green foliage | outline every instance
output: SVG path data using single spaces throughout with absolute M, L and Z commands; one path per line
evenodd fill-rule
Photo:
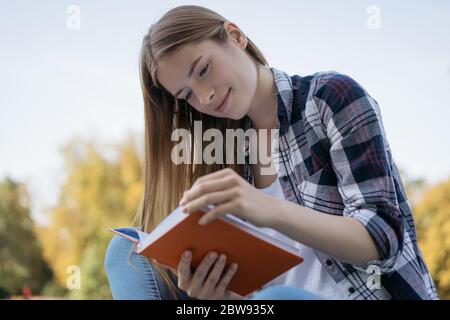
M 78 266 L 81 271 L 81 288 L 68 290 L 66 297 L 76 299 L 109 299 L 111 296 L 103 266 L 104 257 L 107 246 L 113 234 L 107 230 L 108 227 L 129 226 L 136 212 L 143 189 L 142 174 L 142 161 L 135 140 L 130 135 L 123 143 L 110 147 L 101 146 L 92 141 L 86 141 L 78 139 L 71 141 L 61 149 L 65 163 L 66 179 L 62 186 L 58 203 L 51 211 L 51 224 L 40 230 L 40 235 L 43 240 L 45 254 L 54 269 L 57 281 L 61 286 L 66 287 L 66 283 L 69 276 L 68 268 L 73 265 Z
M 40 296 L 49 297 L 62 297 L 66 296 L 68 292 L 67 288 L 66 288 L 60 284 L 53 277 L 53 279 L 47 282 L 40 293 Z
M 92 240 L 88 246 L 84 249 L 80 259 L 81 279 L 81 285 L 80 289 L 70 290 L 69 298 L 74 299 L 110 299 L 112 298 L 106 275 L 103 268 L 103 258 L 105 254 L 105 249 L 103 244 L 109 240 L 107 239 L 97 239 L 97 241 Z
M 52 274 L 51 269 L 43 258 L 41 245 L 36 236 L 33 221 L 30 216 L 28 192 L 23 185 L 19 184 L 6 177 L 0 184 L 0 295 L 4 298 L 11 295 L 21 294 L 22 288 L 27 287 L 31 288 L 32 293 L 39 293 L 47 281 L 51 280 Z

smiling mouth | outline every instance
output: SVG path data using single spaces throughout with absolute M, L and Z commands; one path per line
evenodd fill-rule
M 227 104 L 228 103 L 228 99 L 230 94 L 231 88 L 229 88 L 229 89 L 221 104 L 216 108 L 216 111 L 223 111 Z

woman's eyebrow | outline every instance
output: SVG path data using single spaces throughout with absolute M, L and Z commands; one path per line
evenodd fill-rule
M 192 64 L 188 74 L 188 78 L 191 78 L 193 72 L 197 64 L 203 56 L 201 56 L 197 58 Z M 176 98 L 183 89 L 179 89 L 181 90 L 178 90 L 176 94 L 174 95 Z

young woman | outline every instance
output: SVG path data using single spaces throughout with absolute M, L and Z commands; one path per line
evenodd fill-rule
M 260 291 L 246 297 L 236 295 L 225 289 L 237 269 L 232 263 L 225 269 L 226 257 L 214 252 L 204 258 L 199 267 L 191 271 L 189 251 L 181 257 L 178 269 L 168 269 L 133 253 L 130 242 L 115 236 L 109 245 L 105 261 L 105 266 L 114 298 L 137 299 L 218 299 L 237 298 L 308 299 L 315 298 L 338 299 L 438 299 L 436 289 L 416 241 L 415 226 L 398 171 L 387 142 L 377 102 L 351 77 L 335 71 L 319 72 L 307 76 L 289 75 L 268 65 L 260 50 L 236 25 L 212 10 L 198 6 L 181 6 L 168 11 L 157 23 L 153 24 L 144 39 L 141 54 L 141 80 L 145 109 L 145 192 L 139 213 L 141 229 L 149 233 L 165 216 L 180 205 L 189 213 L 209 205 L 215 206 L 203 216 L 204 224 L 229 212 L 296 246 L 306 261 L 270 282 Z M 174 129 L 186 129 L 194 140 L 194 121 L 201 121 L 203 131 L 214 127 L 225 133 L 226 129 L 251 129 L 264 133 L 264 129 L 278 129 L 275 139 L 268 133 L 247 145 L 253 152 L 262 141 L 268 145 L 270 164 L 263 163 L 260 158 L 254 163 L 218 163 L 175 164 L 171 156 L 175 142 L 170 139 Z M 234 157 L 240 146 L 223 152 Z

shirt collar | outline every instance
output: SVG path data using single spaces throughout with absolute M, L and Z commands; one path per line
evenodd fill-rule
M 288 123 L 290 123 L 293 104 L 293 89 L 292 80 L 290 76 L 285 72 L 273 67 L 268 68 L 272 71 L 274 78 L 276 86 L 278 99 L 278 110 L 277 114 L 280 119 L 285 117 L 288 119 Z

